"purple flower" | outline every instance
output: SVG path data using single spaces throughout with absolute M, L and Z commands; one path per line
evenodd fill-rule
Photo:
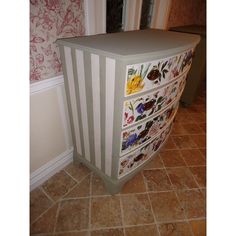
M 137 138 L 137 134 L 136 133 L 131 135 L 130 135 L 128 139 L 127 140 L 126 144 L 128 145 L 126 146 L 131 146 L 132 144 L 136 142 Z
M 144 112 L 144 105 L 145 104 L 141 103 L 136 107 L 136 111 L 141 114 Z

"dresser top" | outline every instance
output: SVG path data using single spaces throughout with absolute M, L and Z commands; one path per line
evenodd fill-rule
M 83 36 L 70 38 L 58 39 L 57 42 L 58 44 L 75 48 L 79 48 L 83 50 L 95 51 L 95 52 L 104 54 L 109 54 L 114 56 L 123 57 L 150 54 L 156 53 L 165 54 L 165 51 L 168 55 L 172 49 L 173 53 L 174 53 L 188 49 L 197 45 L 200 40 L 200 36 L 191 34 L 175 32 L 153 29 L 148 29 L 146 30 L 142 30 L 121 32 L 117 33 L 103 34 L 88 36 Z

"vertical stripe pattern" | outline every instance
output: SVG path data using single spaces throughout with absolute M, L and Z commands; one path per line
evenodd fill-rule
M 71 106 L 73 117 L 73 123 L 75 131 L 75 135 L 77 151 L 80 155 L 82 155 L 81 146 L 80 133 L 80 129 L 78 119 L 76 101 L 75 90 L 74 79 L 73 70 L 71 53 L 71 49 L 68 47 L 64 47 L 65 59 L 67 75 L 68 80 L 69 92 L 70 96 Z
M 76 58 L 77 74 L 79 89 L 80 104 L 81 110 L 81 116 L 83 132 L 84 146 L 85 153 L 85 157 L 89 162 L 90 160 L 90 149 L 89 138 L 88 125 L 87 106 L 86 98 L 85 85 L 85 81 L 84 62 L 84 56 L 82 51 L 78 50 L 76 50 Z
M 115 60 L 110 58 L 106 58 L 106 83 L 105 81 L 106 86 L 105 91 L 106 91 L 105 108 L 106 109 L 105 114 L 105 173 L 109 176 L 111 176 L 112 162 L 112 153 L 113 133 L 113 126 L 114 106 L 114 100 L 115 72 Z
M 94 120 L 93 118 L 94 134 L 94 141 L 95 159 L 95 164 L 100 170 L 101 168 L 101 130 L 100 109 L 100 71 L 99 66 L 100 68 L 99 56 L 94 54 L 91 54 L 91 65 L 92 83 L 92 87 L 93 107 L 93 114 Z

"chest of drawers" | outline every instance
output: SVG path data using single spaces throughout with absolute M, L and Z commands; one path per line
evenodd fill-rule
M 140 171 L 156 154 L 170 134 L 172 122 L 178 109 L 178 102 L 185 86 L 187 74 L 191 66 L 194 49 L 200 40 L 200 36 L 180 33 L 150 29 L 148 30 L 136 31 L 63 39 L 57 40 L 60 50 L 65 80 L 65 86 L 67 97 L 74 148 L 74 160 L 81 162 L 100 176 L 104 181 L 109 193 L 119 192 L 124 183 Z

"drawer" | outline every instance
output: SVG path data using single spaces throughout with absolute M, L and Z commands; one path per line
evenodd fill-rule
M 166 86 L 156 90 L 154 92 L 132 99 L 125 101 L 123 105 L 123 113 L 122 128 L 125 128 L 137 123 L 146 118 L 150 117 L 150 116 L 160 112 L 164 109 L 180 95 L 183 91 L 186 81 L 187 71 L 185 74 L 174 81 L 170 84 Z
M 145 144 L 147 141 L 153 138 L 159 134 L 173 119 L 177 111 L 179 103 L 177 99 L 172 105 L 167 108 L 160 114 L 147 120 L 147 121 L 141 124 L 135 126 L 131 128 L 127 129 L 121 133 L 120 155 L 123 155 L 135 149 L 141 145 Z
M 132 153 L 120 158 L 118 178 L 121 178 L 135 169 L 144 163 L 150 158 L 151 158 L 154 153 L 156 153 L 167 138 L 170 133 L 172 124 L 170 124 L 164 131 L 153 140 L 143 147 L 137 150 Z
M 182 74 L 188 70 L 191 66 L 192 59 L 193 53 L 193 48 L 180 54 L 170 57 L 158 60 L 152 61 L 136 64 L 131 65 L 127 65 L 126 70 L 125 97 L 132 95 L 141 93 L 166 84 L 175 79 Z

